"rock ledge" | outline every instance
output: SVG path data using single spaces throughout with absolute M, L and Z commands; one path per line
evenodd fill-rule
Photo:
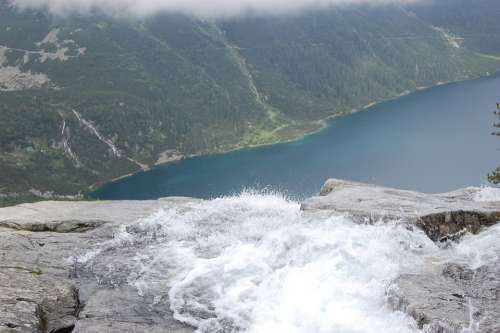
M 174 320 L 167 299 L 153 302 L 154 295 L 138 295 L 137 291 L 122 281 L 101 281 L 96 278 L 98 270 L 105 277 L 105 263 L 92 268 L 94 272 L 80 271 L 71 258 L 82 249 L 87 251 L 111 239 L 117 227 L 134 223 L 139 219 L 149 216 L 158 210 L 198 203 L 200 199 L 180 198 L 167 198 L 153 201 L 75 202 L 44 202 L 0 209 L 0 333 L 103 332 L 109 333 L 146 332 L 191 333 L 195 330 Z M 430 195 L 332 179 L 325 184 L 319 196 L 308 199 L 301 205 L 306 214 L 347 214 L 360 223 L 396 220 L 422 228 L 433 241 L 457 241 L 464 232 L 477 233 L 500 219 L 500 202 L 476 202 L 477 189 L 465 189 L 443 194 Z M 404 311 L 414 317 L 420 327 L 436 333 L 458 333 L 467 328 L 476 333 L 500 333 L 500 267 L 486 266 L 473 268 L 451 262 L 437 271 L 402 275 L 392 283 L 387 292 L 389 304 L 396 310 Z M 120 258 L 107 258 L 120 266 Z
M 342 213 L 346 213 L 356 221 L 364 223 L 372 223 L 380 221 L 397 220 L 416 225 L 424 230 L 433 241 L 444 241 L 450 239 L 456 239 L 465 232 L 477 233 L 484 227 L 493 226 L 500 218 L 500 202 L 479 202 L 474 200 L 479 190 L 475 188 L 468 188 L 442 194 L 425 194 L 417 192 L 393 189 L 374 185 L 331 179 L 324 184 L 319 196 L 305 200 L 301 208 L 306 211 L 322 211 Z

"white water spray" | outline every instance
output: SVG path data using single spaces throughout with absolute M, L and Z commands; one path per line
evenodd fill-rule
M 168 298 L 176 319 L 198 328 L 198 332 L 297 333 L 406 333 L 419 331 L 414 321 L 403 313 L 393 311 L 386 306 L 386 288 L 400 273 L 418 273 L 428 265 L 428 258 L 443 252 L 421 231 L 408 229 L 402 224 L 394 223 L 371 225 L 357 225 L 344 216 L 321 217 L 317 215 L 300 211 L 299 204 L 287 200 L 279 195 L 244 193 L 238 196 L 182 204 L 170 209 L 161 210 L 152 216 L 117 232 L 114 239 L 102 246 L 136 253 L 127 260 L 131 270 L 127 282 L 135 287 L 140 294 Z M 467 236 L 460 245 L 444 252 L 445 257 L 463 257 L 475 266 L 480 264 L 479 260 L 492 260 L 498 253 L 498 245 L 478 256 L 477 244 L 493 241 L 500 234 L 500 227 L 482 236 Z M 87 256 L 85 260 L 91 265 L 92 259 Z

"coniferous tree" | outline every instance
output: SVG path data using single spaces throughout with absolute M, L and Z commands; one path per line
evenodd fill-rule
M 494 122 L 495 131 L 491 135 L 500 136 L 500 129 L 499 131 L 500 125 L 500 103 L 496 102 L 497 109 L 494 113 L 497 119 L 495 123 Z M 500 184 L 500 166 L 498 167 L 497 167 L 495 171 L 494 171 L 490 174 L 488 176 L 489 181 L 494 184 Z

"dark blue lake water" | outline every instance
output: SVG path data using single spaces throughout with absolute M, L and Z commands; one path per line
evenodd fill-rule
M 440 86 L 371 107 L 365 111 L 336 119 L 324 131 L 294 142 L 243 150 L 224 154 L 198 157 L 163 166 L 105 185 L 91 195 L 97 199 L 151 199 L 168 196 L 186 196 L 206 198 L 236 193 L 245 188 L 276 189 L 299 199 L 317 193 L 326 179 L 331 177 L 379 184 L 393 187 L 430 192 L 443 192 L 466 186 L 486 184 L 486 174 L 500 164 L 500 140 L 492 136 L 495 104 L 500 98 L 500 76 Z

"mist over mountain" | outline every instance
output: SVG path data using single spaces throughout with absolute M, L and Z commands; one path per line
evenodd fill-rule
M 206 14 L 218 20 L 209 20 L 178 13 L 203 14 L 190 11 L 192 7 L 176 8 L 182 2 L 99 2 L 104 10 L 108 6 L 149 15 L 128 19 L 111 16 L 100 10 L 85 13 L 77 11 L 92 9 L 96 2 L 28 1 L 15 0 L 22 10 L 7 1 L 0 1 L 0 99 L 0 190 L 3 200 L 14 198 L 55 197 L 85 193 L 93 186 L 179 157 L 226 151 L 243 147 L 287 141 L 323 128 L 331 117 L 359 110 L 366 105 L 440 83 L 473 78 L 496 72 L 500 67 L 500 22 L 496 18 L 500 3 L 492 0 L 465 0 L 418 3 L 388 3 L 365 1 L 348 5 L 344 1 L 297 2 L 292 6 L 279 7 L 280 2 L 239 2 L 213 7 L 223 10 Z M 292 15 L 238 15 L 249 6 L 276 13 L 308 7 Z M 71 15 L 52 15 L 56 12 L 65 12 L 69 3 L 77 4 Z M 148 10 L 130 6 L 156 5 Z
M 375 6 L 391 4 L 406 4 L 418 2 L 423 0 L 292 0 L 214 0 L 208 1 L 186 0 L 71 0 L 11 0 L 12 4 L 22 9 L 28 8 L 33 9 L 46 9 L 53 14 L 62 15 L 74 13 L 88 14 L 95 10 L 114 16 L 125 15 L 139 17 L 149 16 L 166 12 L 181 13 L 202 18 L 226 18 L 248 14 L 267 15 L 298 14 L 301 10 L 330 9 L 334 7 L 356 5 L 361 5 Z

